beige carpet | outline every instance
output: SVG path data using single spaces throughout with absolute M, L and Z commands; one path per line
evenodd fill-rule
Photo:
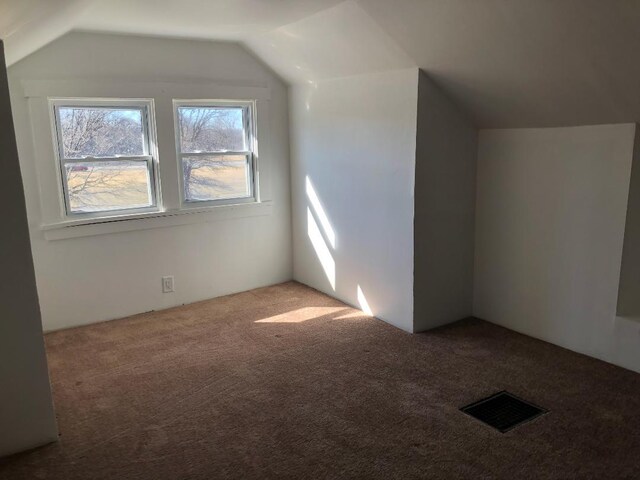
M 0 479 L 179 479 L 350 478 L 383 479 L 442 478 L 603 479 L 640 478 L 640 375 L 532 339 L 472 318 L 425 334 L 409 335 L 300 284 L 288 283 L 164 311 L 48 334 L 46 338 L 61 442 L 0 461 Z M 459 407 L 504 389 L 549 409 L 549 413 L 503 435 L 458 411 Z

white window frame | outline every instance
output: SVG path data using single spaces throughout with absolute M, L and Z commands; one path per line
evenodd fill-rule
M 160 186 L 158 152 L 156 134 L 154 99 L 95 98 L 49 98 L 49 104 L 52 134 L 54 141 L 54 147 L 61 197 L 63 216 L 69 219 L 106 219 L 121 215 L 157 212 L 162 210 L 162 199 Z M 144 155 L 130 156 L 65 158 L 60 125 L 59 109 L 67 107 L 86 107 L 124 109 L 140 109 L 142 113 Z M 65 166 L 72 163 L 123 161 L 146 162 L 149 179 L 151 205 L 147 207 L 139 207 L 112 209 L 94 212 L 75 212 L 71 211 Z
M 257 165 L 256 104 L 255 100 L 189 99 L 173 99 L 174 126 L 179 186 L 180 208 L 184 210 L 246 203 L 254 203 L 259 202 L 256 180 L 257 176 Z M 190 153 L 181 151 L 181 145 L 180 124 L 178 112 L 179 107 L 196 107 L 211 108 L 239 107 L 244 109 L 245 114 L 243 115 L 247 150 L 243 151 L 223 151 Z M 212 200 L 187 200 L 185 196 L 185 180 L 183 170 L 183 157 L 207 156 L 212 157 L 220 157 L 229 155 L 244 155 L 247 159 L 249 176 L 247 180 L 249 193 L 247 196 Z

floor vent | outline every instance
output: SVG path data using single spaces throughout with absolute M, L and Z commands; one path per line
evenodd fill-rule
M 546 410 L 524 401 L 505 391 L 502 391 L 482 400 L 473 403 L 460 409 L 463 412 L 479 420 L 503 433 L 508 431 L 547 412 Z

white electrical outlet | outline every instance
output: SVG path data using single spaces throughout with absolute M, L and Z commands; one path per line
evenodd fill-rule
M 174 277 L 172 276 L 164 276 L 166 277 L 162 277 L 162 289 L 163 293 L 167 293 L 174 292 Z

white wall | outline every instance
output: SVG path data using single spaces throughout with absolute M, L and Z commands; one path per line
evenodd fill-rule
M 4 280 L 0 289 L 0 454 L 1 456 L 57 440 L 57 430 L 51 397 L 33 264 L 29 240 L 25 204 L 12 121 L 2 42 L 0 40 L 0 123 L 3 127 L 0 131 L 0 161 L 2 165 L 2 185 L 0 189 L 0 197 L 5 215 L 3 219 L 3 231 L 0 237 L 0 264 L 3 268 Z
M 422 331 L 471 316 L 473 295 L 474 240 L 477 144 L 477 130 L 462 111 L 421 71 L 419 79 L 416 166 L 415 204 L 414 315 L 414 331 Z
M 289 171 L 288 110 L 287 87 L 254 57 L 237 44 L 83 33 L 71 33 L 12 66 L 9 71 L 20 158 L 23 173 L 32 245 L 44 327 L 48 330 L 89 323 L 200 300 L 288 280 L 292 277 Z M 58 240 L 47 240 L 41 228 L 51 214 L 51 203 L 47 193 L 55 181 L 52 174 L 53 146 L 42 146 L 48 126 L 38 105 L 46 103 L 46 96 L 95 95 L 130 97 L 153 97 L 155 102 L 163 188 L 178 189 L 171 98 L 220 98 L 238 92 L 265 92 L 257 113 L 260 145 L 261 187 L 273 204 L 266 215 L 205 221 L 208 217 L 190 224 Z M 164 275 L 175 275 L 176 293 L 162 294 L 160 278 Z M 34 142 L 31 137 L 32 122 L 38 131 Z M 34 98 L 25 99 L 25 91 L 35 91 Z
M 415 158 L 418 70 L 410 69 L 330 80 L 292 88 L 290 96 L 294 258 L 294 278 L 349 303 L 366 309 L 363 298 L 376 316 L 407 331 L 413 331 L 413 195 Z M 315 194 L 309 192 L 308 184 Z
M 617 311 L 618 315 L 636 318 L 640 318 L 640 137 L 637 124 L 634 144 L 633 157 L 625 231 Z
M 474 302 L 474 315 L 530 335 L 640 372 L 640 323 L 616 317 L 616 309 L 635 128 L 633 124 L 546 129 L 482 130 L 479 137 Z

